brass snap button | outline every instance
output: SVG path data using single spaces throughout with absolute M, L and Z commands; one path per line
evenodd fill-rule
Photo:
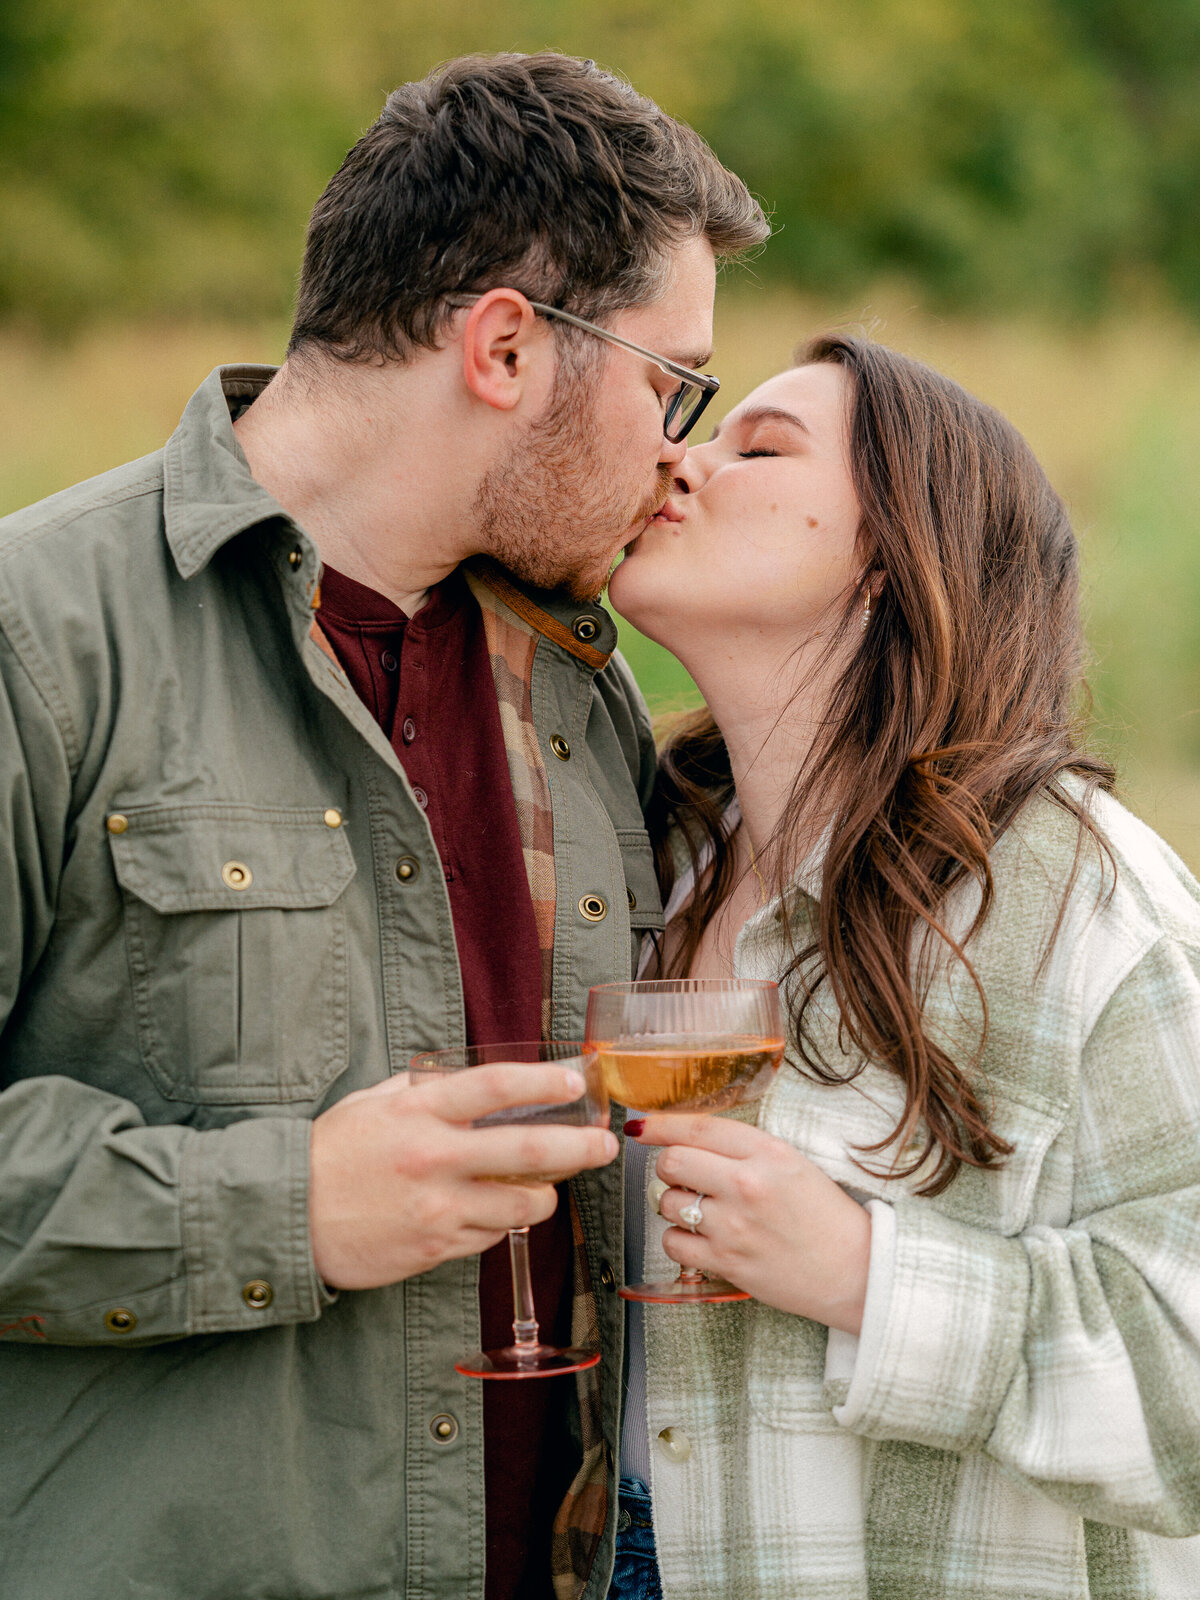
M 394 869 L 396 878 L 402 883 L 407 884 L 414 882 L 420 875 L 420 863 L 414 858 L 410 856 L 402 856 L 397 862 Z
M 296 570 L 303 564 L 303 550 L 298 544 L 290 550 L 288 556 L 288 562 L 292 570 Z
M 635 894 L 632 889 L 627 888 L 627 896 L 628 906 L 631 911 L 635 910 L 637 905 L 637 899 Z
M 229 861 L 222 867 L 221 874 L 222 879 L 226 886 L 233 890 L 241 891 L 249 887 L 252 882 L 252 874 L 250 868 L 243 863 L 235 861 Z
M 610 1290 L 615 1286 L 616 1278 L 615 1273 L 610 1262 L 606 1259 L 602 1262 L 599 1274 L 599 1283 L 606 1289 Z
M 323 819 L 326 826 L 335 829 L 341 826 L 343 820 L 341 812 L 335 808 L 330 808 L 325 810 Z
M 661 1453 L 669 1461 L 679 1464 L 686 1462 L 692 1453 L 692 1442 L 689 1436 L 681 1427 L 667 1427 L 658 1434 L 657 1441 Z
M 273 1288 L 266 1280 L 256 1279 L 246 1283 L 241 1292 L 244 1302 L 252 1309 L 265 1309 L 272 1303 L 274 1296 Z
M 105 1315 L 104 1322 L 107 1329 L 112 1333 L 123 1334 L 133 1331 L 137 1325 L 137 1315 L 125 1308 L 114 1308 Z
M 570 760 L 571 752 L 568 741 L 559 735 L 555 734 L 550 739 L 551 750 L 558 759 L 565 761 Z
M 106 821 L 107 830 L 113 834 L 122 834 L 128 829 L 128 819 L 124 814 L 114 813 L 109 815 Z
M 596 894 L 586 894 L 578 901 L 578 909 L 585 920 L 595 923 L 603 920 L 607 913 L 607 903 L 602 897 Z
M 575 637 L 582 642 L 589 643 L 595 640 L 599 632 L 599 624 L 593 616 L 587 615 L 582 615 L 573 620 L 572 631 Z
M 442 1413 L 434 1417 L 430 1424 L 430 1431 L 433 1438 L 440 1443 L 450 1443 L 457 1437 L 459 1430 L 458 1424 L 455 1418 L 449 1414 Z

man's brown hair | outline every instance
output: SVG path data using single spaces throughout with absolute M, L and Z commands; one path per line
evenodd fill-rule
M 765 241 L 770 227 L 742 181 L 723 167 L 699 135 L 595 63 L 553 53 L 462 57 L 391 93 L 378 120 L 355 145 L 317 203 L 311 216 L 289 354 L 315 345 L 344 360 L 404 360 L 420 347 L 433 348 L 449 311 L 445 295 L 505 285 L 592 320 L 653 300 L 661 290 L 669 249 L 690 237 L 706 237 L 720 260 L 735 256 Z

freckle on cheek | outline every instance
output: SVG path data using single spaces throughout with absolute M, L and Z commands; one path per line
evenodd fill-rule
M 771 513 L 777 513 L 778 507 L 777 503 L 772 503 L 770 507 Z
M 810 516 L 806 518 L 807 524 L 810 528 L 816 528 L 818 525 L 818 520 L 814 517 Z

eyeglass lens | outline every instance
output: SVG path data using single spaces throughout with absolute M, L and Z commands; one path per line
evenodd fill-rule
M 678 442 L 686 436 L 710 398 L 709 391 L 685 382 L 669 400 L 664 417 L 664 433 L 669 442 Z

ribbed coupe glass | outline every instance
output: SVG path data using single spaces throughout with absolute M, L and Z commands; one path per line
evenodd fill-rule
M 607 1093 L 631 1111 L 694 1110 L 718 1112 L 759 1099 L 765 1093 L 783 1057 L 785 1038 L 778 988 L 774 982 L 752 980 L 669 979 L 598 985 L 590 989 L 585 1033 L 588 1056 L 598 1064 Z M 681 1269 L 679 1277 L 620 1288 L 624 1299 L 668 1303 L 723 1302 L 750 1298 L 735 1286 L 692 1269 Z

